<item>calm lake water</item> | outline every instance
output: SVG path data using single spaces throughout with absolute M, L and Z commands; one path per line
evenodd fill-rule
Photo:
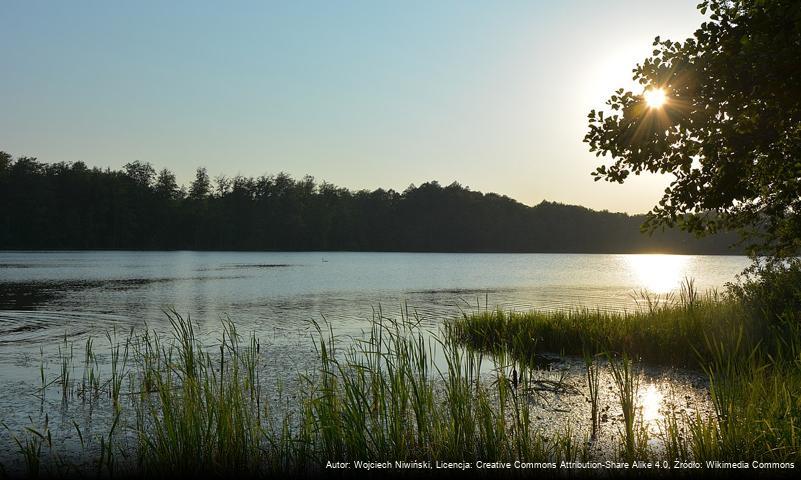
M 749 263 L 745 256 L 603 255 L 565 254 L 462 254 L 271 252 L 0 252 L 0 344 L 6 352 L 69 335 L 102 334 L 110 328 L 126 329 L 147 324 L 154 327 L 166 321 L 162 309 L 173 307 L 210 329 L 217 328 L 221 314 L 230 316 L 243 330 L 270 333 L 307 327 L 310 319 L 326 318 L 342 331 L 362 329 L 375 307 L 398 312 L 403 304 L 432 323 L 484 304 L 509 310 L 574 308 L 580 306 L 616 310 L 631 309 L 636 306 L 631 294 L 642 289 L 661 294 L 676 290 L 685 277 L 695 279 L 698 289 L 721 288 Z M 0 362 L 6 361 L 8 354 L 0 354 Z
M 51 406 L 35 398 L 43 356 L 50 370 L 55 369 L 54 352 L 65 336 L 78 345 L 88 336 L 103 339 L 110 330 L 125 334 L 133 328 L 170 329 L 163 310 L 170 307 L 198 322 L 202 334 L 211 340 L 220 336 L 220 317 L 230 317 L 242 332 L 253 332 L 271 346 L 270 372 L 280 378 L 289 378 L 302 369 L 312 350 L 310 320 L 326 319 L 338 335 L 356 335 L 368 328 L 375 308 L 390 316 L 404 309 L 418 315 L 424 325 L 436 329 L 443 320 L 479 308 L 501 308 L 505 310 L 596 308 L 607 310 L 632 310 L 637 308 L 636 293 L 643 290 L 660 295 L 675 294 L 684 278 L 693 278 L 698 290 L 721 289 L 749 264 L 746 256 L 606 255 L 565 254 L 417 254 L 413 253 L 271 252 L 0 252 L 0 417 L 14 431 L 41 420 L 42 412 L 57 410 L 57 399 Z M 61 411 L 62 440 L 69 443 L 73 420 L 82 425 L 105 421 L 102 409 L 92 412 L 65 410 Z M 0 432 L 0 451 L 9 455 L 10 433 Z

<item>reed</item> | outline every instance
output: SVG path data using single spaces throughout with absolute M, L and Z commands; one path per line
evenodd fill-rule
M 109 348 L 111 359 L 111 373 L 109 395 L 117 410 L 119 407 L 119 399 L 123 381 L 126 375 L 130 343 L 133 335 L 133 331 L 128 335 L 124 341 L 124 347 L 121 353 L 122 346 L 117 338 L 116 331 L 107 332 L 106 336 L 109 343 Z
M 587 382 L 587 399 L 591 406 L 591 438 L 596 439 L 598 435 L 598 430 L 600 426 L 600 406 L 599 401 L 600 375 L 599 366 L 595 359 L 592 355 L 586 353 L 583 355 Z
M 639 441 L 639 434 L 636 423 L 637 398 L 639 389 L 639 373 L 634 371 L 633 363 L 627 355 L 623 353 L 623 357 L 619 359 L 607 354 L 610 370 L 614 381 L 614 385 L 617 391 L 623 418 L 623 432 L 622 458 L 632 463 L 637 457 L 642 445 Z
M 26 476 L 30 478 L 35 478 L 39 476 L 42 469 L 43 446 L 47 446 L 52 451 L 53 442 L 49 426 L 50 422 L 49 415 L 46 414 L 41 428 L 36 428 L 33 424 L 33 420 L 31 419 L 31 426 L 26 427 L 20 436 L 12 433 L 12 438 L 18 453 L 23 461 Z M 8 429 L 7 425 L 3 424 L 4 428 Z
M 801 461 L 801 405 L 797 393 L 801 387 L 801 326 L 790 316 L 761 317 L 736 296 L 722 296 L 714 292 L 699 296 L 690 280 L 675 298 L 645 299 L 639 311 L 619 313 L 592 311 L 506 313 L 501 311 L 481 311 L 450 321 L 447 327 L 451 336 L 478 351 L 527 359 L 535 351 L 547 351 L 584 356 L 590 402 L 594 389 L 592 364 L 589 355 L 596 354 L 606 356 L 624 418 L 620 446 L 622 458 L 656 458 L 704 461 L 737 461 L 751 459 L 780 464 Z M 657 364 L 695 368 L 707 377 L 714 412 L 712 417 L 671 411 L 663 416 L 659 436 L 664 453 L 646 451 L 649 439 L 638 419 L 636 397 L 638 375 L 632 370 L 635 360 Z
M 304 378 L 311 393 L 304 405 L 303 428 L 318 460 L 351 461 L 366 458 L 417 459 L 458 460 L 488 458 L 507 460 L 523 458 L 540 459 L 576 456 L 572 446 L 581 443 L 581 439 L 547 445 L 542 435 L 532 429 L 526 390 L 514 388 L 502 370 L 496 371 L 494 381 L 488 383 L 480 378 L 481 356 L 469 352 L 446 339 L 428 338 L 404 321 L 397 322 L 380 315 L 368 338 L 340 351 L 335 336 L 318 326 L 320 365 L 318 375 Z M 431 351 L 441 349 L 445 362 L 441 369 L 432 362 Z
M 532 426 L 530 405 L 536 392 L 522 364 L 519 384 L 512 382 L 504 368 L 481 376 L 483 357 L 447 338 L 423 332 L 416 317 L 388 318 L 379 310 L 365 337 L 341 344 L 328 323 L 314 323 L 318 367 L 298 378 L 293 393 L 275 404 L 265 398 L 259 372 L 265 352 L 254 335 L 245 340 L 230 320 L 223 321 L 221 337 L 216 345 L 203 344 L 196 336 L 194 324 L 174 311 L 167 312 L 173 330 L 167 338 L 149 330 L 120 339 L 109 333 L 107 342 L 111 365 L 103 382 L 95 370 L 85 370 L 82 382 L 72 387 L 86 394 L 97 385 L 114 408 L 114 422 L 106 434 L 87 440 L 77 424 L 73 425 L 82 444 L 95 442 L 99 454 L 93 463 L 99 476 L 113 476 L 133 467 L 136 473 L 163 476 L 203 473 L 261 475 L 276 472 L 312 473 L 322 470 L 326 462 L 386 458 L 402 461 L 421 460 L 459 461 L 491 458 L 496 461 L 578 459 L 586 455 L 585 438 L 567 430 L 562 433 L 540 432 Z M 38 436 L 21 442 L 20 451 L 29 458 L 30 470 L 36 469 L 42 445 Z M 94 344 L 88 339 L 84 349 L 84 365 L 93 366 L 96 356 Z M 119 432 L 127 432 L 137 438 L 131 450 L 117 440 Z M 441 364 L 434 361 L 435 355 L 445 359 Z M 136 460 L 132 465 L 123 460 L 129 457 Z
M 610 377 L 622 415 L 620 434 L 609 439 L 622 460 L 697 460 L 799 462 L 801 417 L 801 327 L 787 324 L 757 329 L 736 299 L 701 296 L 688 292 L 671 304 L 652 299 L 643 311 L 617 314 L 596 311 L 507 313 L 486 310 L 451 321 L 439 335 L 423 331 L 418 318 L 405 312 L 397 319 L 385 316 L 379 308 L 365 335 L 342 341 L 327 322 L 313 323 L 316 367 L 292 381 L 286 393 L 280 385 L 278 400 L 271 401 L 261 376 L 269 350 L 252 334 L 244 337 L 229 318 L 222 321 L 220 338 L 213 344 L 201 342 L 191 319 L 168 310 L 171 331 L 167 336 L 147 329 L 121 339 L 108 334 L 110 366 L 104 379 L 91 338 L 86 341 L 82 382 L 72 382 L 72 344 L 59 345 L 61 375 L 49 383 L 41 367 L 42 399 L 49 385 L 60 388 L 65 402 L 77 391 L 94 401 L 107 398 L 115 413 L 109 430 L 95 439 L 85 438 L 75 423 L 82 446 L 100 449 L 93 463 L 99 476 L 130 474 L 165 476 L 198 474 L 264 476 L 277 473 L 304 474 L 321 472 L 327 461 L 351 462 L 368 459 L 463 461 L 478 460 L 577 461 L 598 455 L 589 449 L 600 434 L 600 376 Z M 664 416 L 659 436 L 663 449 L 650 449 L 651 435 L 643 426 L 638 396 L 640 360 L 697 367 L 707 376 L 714 412 L 711 416 L 670 412 Z M 569 427 L 540 431 L 532 418 L 545 390 L 564 394 L 572 388 L 561 380 L 543 380 L 534 374 L 543 350 L 583 355 L 592 427 L 590 435 Z M 52 449 L 48 434 L 33 429 L 18 437 L 16 447 L 29 473 L 41 472 L 44 447 Z M 119 440 L 121 432 L 136 439 L 131 445 Z M 487 373 L 487 355 L 498 367 Z
M 84 401 L 96 399 L 99 394 L 100 388 L 99 366 L 94 349 L 94 339 L 91 337 L 87 337 L 84 349 L 84 357 L 83 372 L 80 390 L 77 392 Z
M 71 386 L 72 360 L 73 360 L 73 345 L 69 343 L 66 333 L 65 333 L 62 344 L 58 348 L 58 352 L 61 376 L 57 379 L 61 387 L 62 395 L 62 401 L 67 401 L 68 397 L 72 393 Z
M 732 332 L 741 331 L 742 341 L 755 345 L 765 337 L 739 302 L 732 299 L 721 299 L 711 293 L 705 296 L 687 292 L 679 301 L 647 300 L 644 307 L 630 312 L 613 312 L 585 309 L 552 312 L 546 311 L 506 312 L 499 310 L 468 313 L 446 323 L 448 335 L 473 348 L 490 353 L 508 349 L 518 358 L 532 358 L 538 351 L 579 356 L 609 352 L 625 353 L 634 360 L 684 367 L 700 368 L 713 358 L 714 353 L 704 338 L 715 338 L 725 342 L 727 347 L 737 341 Z

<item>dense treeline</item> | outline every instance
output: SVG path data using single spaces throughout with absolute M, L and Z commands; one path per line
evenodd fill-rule
M 172 249 L 273 250 L 449 251 L 546 252 L 625 252 L 732 253 L 728 247 L 736 239 L 732 236 L 719 236 L 699 240 L 681 231 L 659 232 L 650 237 L 639 232 L 643 217 L 545 202 L 531 208 L 505 196 L 475 192 L 456 183 L 444 187 L 433 181 L 398 192 L 392 190 L 352 191 L 324 182 L 317 184 L 311 176 L 296 180 L 283 173 L 255 178 L 221 176 L 212 181 L 202 167 L 188 187 L 179 186 L 173 173 L 165 169 L 157 173 L 149 163 L 131 162 L 121 170 L 90 168 L 81 162 L 44 164 L 31 157 L 14 158 L 0 151 L 0 249 Z

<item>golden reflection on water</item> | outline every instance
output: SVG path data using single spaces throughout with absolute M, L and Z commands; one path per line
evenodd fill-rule
M 640 402 L 642 410 L 642 417 L 644 422 L 650 422 L 655 421 L 661 418 L 660 410 L 663 403 L 663 395 L 654 384 L 649 384 L 644 390 L 640 398 Z
M 640 287 L 653 293 L 662 294 L 667 293 L 677 288 L 685 275 L 688 262 L 688 256 L 677 255 L 645 254 L 643 255 L 629 255 L 625 257 L 627 265 Z

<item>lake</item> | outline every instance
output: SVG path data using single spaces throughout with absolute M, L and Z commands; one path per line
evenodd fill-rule
M 269 252 L 104 252 L 0 252 L 0 344 L 22 348 L 73 334 L 101 334 L 112 326 L 119 329 L 164 323 L 163 308 L 173 307 L 212 330 L 221 315 L 229 315 L 243 329 L 265 333 L 305 327 L 310 319 L 328 318 L 340 330 L 359 330 L 371 316 L 372 309 L 380 306 L 386 311 L 399 310 L 404 304 L 432 323 L 480 305 L 515 310 L 585 307 L 618 310 L 636 307 L 632 294 L 642 289 L 661 295 L 676 290 L 685 277 L 694 279 L 699 290 L 721 287 L 749 264 L 743 256 L 599 255 L 571 254 L 448 254 L 426 253 Z
M 42 360 L 49 375 L 56 375 L 55 351 L 66 339 L 78 345 L 89 335 L 103 341 L 107 332 L 125 332 L 146 327 L 164 331 L 170 328 L 163 310 L 171 307 L 193 319 L 210 343 L 220 336 L 220 318 L 231 318 L 241 332 L 254 332 L 271 348 L 270 374 L 287 380 L 304 368 L 312 351 L 310 321 L 326 319 L 336 334 L 348 337 L 368 328 L 375 309 L 391 316 L 404 310 L 418 316 L 422 324 L 434 330 L 446 319 L 475 309 L 500 308 L 507 310 L 590 308 L 619 311 L 636 309 L 639 292 L 662 296 L 675 295 L 684 279 L 691 278 L 699 290 L 721 289 L 750 263 L 744 256 L 611 255 L 596 254 L 476 254 L 305 252 L 13 252 L 0 252 L 0 414 L 13 432 L 40 418 L 43 412 L 60 411 L 61 442 L 76 442 L 70 433 L 73 420 L 83 425 L 108 420 L 108 412 L 58 408 L 59 400 L 35 401 Z M 10 442 L 9 432 L 0 432 L 0 442 Z

